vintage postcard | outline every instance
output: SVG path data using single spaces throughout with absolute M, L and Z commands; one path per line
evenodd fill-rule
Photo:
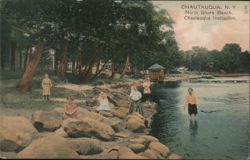
M 250 68 L 249 37 L 249 13 L 250 1 L 170 1 L 136 0 L 0 0 L 0 89 L 1 93 L 0 106 L 0 159 L 144 159 L 237 160 L 249 160 L 249 72 Z

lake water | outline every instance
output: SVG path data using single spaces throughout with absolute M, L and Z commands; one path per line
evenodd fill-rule
M 158 88 L 154 94 L 160 98 L 160 101 L 157 108 L 157 112 L 152 123 L 152 134 L 158 138 L 160 142 L 167 145 L 173 152 L 181 155 L 187 159 L 236 159 L 243 160 L 248 158 L 249 132 L 249 83 L 194 83 L 182 82 L 179 88 Z M 197 125 L 192 125 L 188 119 L 188 115 L 187 112 L 182 105 L 184 104 L 184 98 L 189 87 L 192 87 L 198 98 L 198 106 L 199 104 L 197 119 Z M 248 77 L 241 77 L 240 79 L 248 79 Z

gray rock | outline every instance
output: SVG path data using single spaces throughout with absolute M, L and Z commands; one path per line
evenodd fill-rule
M 59 159 L 79 158 L 79 156 L 70 146 L 70 145 L 66 139 L 61 137 L 55 136 L 47 136 L 34 141 L 27 147 L 19 153 L 17 154 L 17 158 L 34 158 L 53 159 Z
M 39 132 L 46 131 L 50 131 L 52 132 L 59 128 L 60 128 L 63 118 L 63 113 L 58 112 L 58 111 L 53 110 L 51 111 L 37 111 L 32 114 L 32 119 L 31 119 L 34 126 Z
M 142 144 L 138 143 L 135 143 L 131 144 L 128 146 L 132 151 L 136 153 L 143 152 L 145 150 L 145 146 Z
M 39 135 L 37 131 L 30 122 L 29 120 L 23 117 L 15 116 L 0 116 L 0 150 L 3 151 L 9 152 L 13 151 L 18 152 L 30 144 L 32 140 L 33 140 L 39 137 Z
M 103 150 L 101 146 L 101 142 L 99 140 L 90 138 L 75 138 L 73 139 L 69 139 L 70 146 L 71 146 L 73 150 L 77 152 L 78 154 L 83 155 L 89 155 L 101 153 Z

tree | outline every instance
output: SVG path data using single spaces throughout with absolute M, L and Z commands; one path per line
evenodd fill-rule
M 165 10 L 156 11 L 151 3 L 143 0 L 137 1 L 129 1 L 125 0 L 121 1 L 105 0 L 106 1 L 92 0 L 56 0 L 52 1 L 48 0 L 17 0 L 13 1 L 3 0 L 3 8 L 4 18 L 8 23 L 11 29 L 11 33 L 18 33 L 18 37 L 14 36 L 11 39 L 21 46 L 22 52 L 25 52 L 25 61 L 27 62 L 29 50 L 31 46 L 40 46 L 40 39 L 44 45 L 38 49 L 44 48 L 47 52 L 50 48 L 55 50 L 55 72 L 63 76 L 66 71 L 66 63 L 73 62 L 72 72 L 83 81 L 89 80 L 98 77 L 104 69 L 106 64 L 111 61 L 112 65 L 112 76 L 116 73 L 125 74 L 129 65 L 134 72 L 148 67 L 153 63 L 161 62 L 165 67 L 174 67 L 179 65 L 181 56 L 174 36 L 174 32 L 172 26 L 173 21 Z M 30 61 L 25 68 L 22 77 L 27 77 L 27 73 L 34 75 L 35 69 L 30 70 L 30 66 L 37 67 L 38 62 L 47 58 L 48 54 L 41 54 L 36 52 L 37 56 Z M 27 88 L 29 82 L 22 79 L 19 85 L 22 88 Z M 166 27 L 166 30 L 161 30 L 162 25 Z M 96 72 L 92 72 L 94 67 Z M 28 78 L 30 82 L 32 78 Z M 142 58 L 144 63 L 141 63 Z
M 31 81 L 32 79 L 39 62 L 40 59 L 42 55 L 44 46 L 44 43 L 41 39 L 41 42 L 40 40 L 35 48 L 35 52 L 31 58 L 30 63 L 26 66 L 26 70 L 25 68 L 23 75 L 22 73 L 22 77 L 18 83 L 18 87 L 24 90 L 29 90 Z
M 225 71 L 230 72 L 236 72 L 238 67 L 239 67 L 240 61 L 239 57 L 241 53 L 241 46 L 240 48 L 239 44 L 231 43 L 233 44 L 225 44 L 225 45 L 222 50 L 222 53 L 224 58 L 223 62 L 224 68 Z

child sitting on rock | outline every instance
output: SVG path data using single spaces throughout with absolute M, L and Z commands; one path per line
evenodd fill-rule
M 102 111 L 100 110 L 105 111 L 110 111 L 109 100 L 108 102 L 107 94 L 103 92 L 102 91 L 99 95 L 98 100 L 100 104 L 96 109 L 98 111 Z
M 68 102 L 64 105 L 64 115 L 63 119 L 74 118 L 78 118 L 78 112 L 77 114 L 78 106 L 73 102 L 74 98 L 73 96 L 68 96 L 67 98 Z

